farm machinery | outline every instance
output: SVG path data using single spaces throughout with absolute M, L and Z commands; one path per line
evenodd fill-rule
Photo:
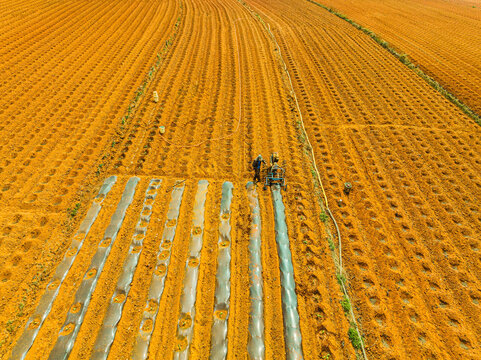
M 280 167 L 278 164 L 279 158 L 277 153 L 273 153 L 270 158 L 270 165 L 267 169 L 263 190 L 267 190 L 267 186 L 277 185 L 284 190 L 287 190 L 287 186 L 285 178 L 285 168 Z

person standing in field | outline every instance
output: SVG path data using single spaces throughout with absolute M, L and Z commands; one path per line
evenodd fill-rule
M 271 167 L 275 164 L 279 162 L 279 156 L 277 152 L 273 152 L 271 155 L 270 160 L 270 165 Z
M 253 182 L 256 183 L 261 181 L 260 175 L 261 169 L 262 164 L 266 164 L 261 155 L 257 155 L 259 156 L 253 161 L 252 165 L 254 169 L 255 173 Z

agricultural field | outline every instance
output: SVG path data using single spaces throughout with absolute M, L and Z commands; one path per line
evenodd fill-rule
M 374 358 L 479 358 L 480 312 L 480 236 L 481 218 L 479 200 L 481 195 L 480 158 L 481 132 L 479 126 L 443 98 L 405 66 L 363 33 L 316 5 L 309 3 L 298 9 L 285 0 L 275 4 L 259 1 L 253 3 L 271 24 L 286 59 L 310 136 L 315 141 L 313 145 L 330 203 L 343 199 L 342 207 L 333 206 L 334 215 L 339 219 L 344 241 L 345 266 L 348 272 L 355 304 L 366 335 L 366 341 Z M 347 200 L 341 195 L 343 181 L 352 181 L 354 190 Z
M 321 7 L 306 0 L 228 0 L 23 1 L 7 0 L 0 5 L 3 16 L 0 25 L 0 201 L 0 359 L 357 359 L 480 359 L 481 327 L 481 127 L 368 36 Z M 266 158 L 276 150 L 286 171 L 287 191 L 252 185 L 252 160 L 260 153 Z M 477 82 L 448 71 L 453 80 L 476 93 Z M 467 67 L 479 67 L 474 57 L 465 56 L 466 68 L 446 58 L 448 65 L 474 75 Z M 326 200 L 340 229 L 342 250 L 339 246 L 334 222 L 327 215 Z M 349 196 L 342 192 L 345 181 L 354 185 Z M 480 20 L 473 16 L 473 31 L 479 33 Z M 358 340 L 352 310 L 364 343 Z
M 481 2 L 471 0 L 451 0 L 447 1 L 427 0 L 420 1 L 410 0 L 403 1 L 389 0 L 385 1 L 365 0 L 361 1 L 345 0 L 326 0 L 319 3 L 335 9 L 358 23 L 371 30 L 401 52 L 407 54 L 410 60 L 432 77 L 471 108 L 479 114 L 481 110 L 481 43 L 479 35 L 481 31 Z

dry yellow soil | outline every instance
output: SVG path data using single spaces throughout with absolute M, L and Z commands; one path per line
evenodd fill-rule
M 406 53 L 411 60 L 427 73 L 479 114 L 481 110 L 481 100 L 479 95 L 481 91 L 481 40 L 479 36 L 481 32 L 481 5 L 479 1 L 469 0 L 451 0 L 447 1 L 429 0 L 418 1 L 414 0 L 397 1 L 393 0 L 382 1 L 370 0 L 355 1 L 351 0 L 326 0 L 319 3 L 334 8 L 358 23 L 368 28 L 387 41 L 400 52 Z
M 218 255 L 225 243 L 219 242 L 221 223 L 228 218 L 231 226 L 230 301 L 227 334 L 227 359 L 248 359 L 250 297 L 249 292 L 249 236 L 252 218 L 245 184 L 252 179 L 251 163 L 255 157 L 277 151 L 287 172 L 288 191 L 282 192 L 294 274 L 304 359 L 354 359 L 361 355 L 348 338 L 349 321 L 341 305 L 342 295 L 328 238 L 335 233 L 332 221 L 322 222 L 323 214 L 305 139 L 299 126 L 302 116 L 328 200 L 342 236 L 343 262 L 353 306 L 369 359 L 481 359 L 481 128 L 368 36 L 322 8 L 304 0 L 249 0 L 244 3 L 235 0 L 5 1 L 0 5 L 0 202 L 0 359 L 10 359 L 24 333 L 38 327 L 39 331 L 25 359 L 48 359 L 63 337 L 76 334 L 69 359 L 90 359 L 102 324 L 107 323 L 109 303 L 124 303 L 108 359 L 130 359 L 139 333 L 151 331 L 148 359 L 172 359 L 187 347 L 189 359 L 210 358 L 213 322 L 226 314 L 214 312 Z M 271 192 L 258 187 L 261 220 L 264 341 L 266 359 L 290 359 L 285 337 L 281 262 L 276 244 L 274 209 Z M 116 237 L 105 237 L 128 182 L 139 180 Z M 194 319 L 181 312 L 187 268 L 198 268 Z M 113 295 L 127 259 L 134 253 L 140 254 L 125 298 Z M 80 249 L 71 249 L 82 223 L 95 203 L 102 206 Z M 41 325 L 31 318 L 45 293 L 59 289 L 50 311 Z M 205 199 L 203 228 L 196 226 L 199 180 L 209 181 Z M 221 216 L 222 185 L 228 180 L 234 187 L 229 216 Z M 151 301 L 151 278 L 166 273 L 160 303 Z M 75 301 L 83 283 L 97 279 L 87 307 Z M 184 187 L 179 215 L 173 221 L 170 206 L 175 188 Z M 75 253 L 74 260 L 64 280 L 50 283 L 59 267 Z M 446 59 L 446 63 L 463 71 L 479 65 L 475 55 L 465 57 L 466 67 Z M 189 253 L 192 236 L 202 234 L 203 243 L 195 260 Z M 476 92 L 476 82 L 448 70 L 453 80 Z M 102 268 L 92 269 L 91 262 L 104 249 L 111 249 Z M 105 197 L 96 196 L 105 180 L 114 175 L 117 180 Z M 147 228 L 140 248 L 130 246 L 139 225 Z M 75 331 L 68 317 L 86 311 Z M 192 341 L 180 337 L 180 329 L 193 328 Z M 173 242 L 165 242 L 164 232 L 176 226 Z M 350 196 L 341 192 L 345 181 L 354 184 Z M 157 313 L 156 322 L 143 322 L 145 313 Z M 479 35 L 480 20 L 472 17 L 474 32 Z M 148 202 L 150 223 L 141 223 Z M 155 265 L 169 258 L 168 268 Z M 161 180 L 153 191 L 149 186 L 156 179 Z M 152 91 L 158 91 L 159 102 L 153 101 Z M 150 192 L 157 194 L 153 202 L 146 197 Z M 440 6 L 439 17 L 450 11 Z

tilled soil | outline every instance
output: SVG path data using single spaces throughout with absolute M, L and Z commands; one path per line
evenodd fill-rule
M 466 104 L 478 114 L 481 114 L 481 101 L 479 97 L 481 90 L 481 48 L 480 44 L 481 22 L 481 7 L 479 2 L 467 0 L 443 1 L 430 0 L 418 1 L 409 0 L 403 1 L 390 0 L 381 2 L 373 0 L 354 1 L 350 0 L 327 0 L 317 2 L 333 8 L 377 34 L 400 52 L 407 54 L 410 59 L 424 71 Z
M 298 97 L 310 138 L 316 140 L 313 144 L 329 200 L 333 205 L 334 215 L 340 222 L 346 266 L 348 270 L 354 302 L 367 338 L 369 352 L 373 358 L 479 358 L 480 310 L 480 212 L 481 184 L 479 176 L 480 166 L 480 128 L 372 40 L 345 22 L 313 4 L 293 5 L 286 1 L 271 3 L 257 1 L 253 3 L 271 24 L 285 57 Z M 343 184 L 351 181 L 354 190 L 348 197 L 342 193 Z
M 1 211 L 0 222 L 0 357 L 8 359 L 47 287 L 59 291 L 26 359 L 47 359 L 61 337 L 76 335 L 69 358 L 90 359 L 110 303 L 124 303 L 108 359 L 130 359 L 139 333 L 151 333 L 148 358 L 165 359 L 178 355 L 187 345 L 179 329 L 194 326 L 189 349 L 190 359 L 205 359 L 211 355 L 212 323 L 226 313 L 214 312 L 218 247 L 227 245 L 219 240 L 222 188 L 225 181 L 232 182 L 230 300 L 227 338 L 229 359 L 246 359 L 249 336 L 249 232 L 252 226 L 246 186 L 252 175 L 250 164 L 257 155 L 277 151 L 287 171 L 288 191 L 282 192 L 294 272 L 304 359 L 357 357 L 347 335 L 350 325 L 339 302 L 342 297 L 313 181 L 312 170 L 299 129 L 299 118 L 281 58 L 286 62 L 332 210 L 341 228 L 348 286 L 370 358 L 479 358 L 480 280 L 480 128 L 363 33 L 312 3 L 254 0 L 244 4 L 234 1 L 131 1 L 6 2 L 0 37 L 2 46 L 0 150 Z M 274 211 L 270 191 L 258 186 L 261 215 L 265 358 L 286 359 L 280 264 L 276 243 Z M 48 285 L 65 256 L 72 256 L 71 242 L 92 203 L 101 201 L 101 208 L 64 280 Z M 78 333 L 65 320 L 83 308 L 76 300 L 83 284 L 99 276 Z M 115 237 L 109 225 L 129 179 L 133 182 L 139 181 Z M 127 295 L 112 297 L 129 255 L 140 252 Z M 194 318 L 181 313 L 182 293 L 196 294 Z M 150 300 L 151 279 L 166 275 L 159 304 Z M 184 187 L 178 216 L 174 221 L 169 208 L 174 187 Z M 199 267 L 196 291 L 186 290 L 185 276 L 187 267 Z M 115 184 L 102 201 L 95 197 L 106 177 L 117 176 Z M 192 258 L 191 236 L 202 234 L 200 254 Z M 196 199 L 200 180 L 208 180 L 205 203 Z M 106 249 L 110 250 L 101 269 L 88 264 Z M 345 180 L 354 184 L 350 196 L 341 193 Z M 279 44 L 281 56 L 265 27 L 267 22 Z M 158 314 L 154 323 L 142 320 L 147 311 Z M 163 235 L 167 228 L 176 228 L 172 243 Z M 199 205 L 204 209 L 203 228 L 198 227 Z M 139 239 L 139 228 L 144 228 L 140 247 L 130 245 Z M 159 93 L 159 102 L 152 101 L 153 90 Z

